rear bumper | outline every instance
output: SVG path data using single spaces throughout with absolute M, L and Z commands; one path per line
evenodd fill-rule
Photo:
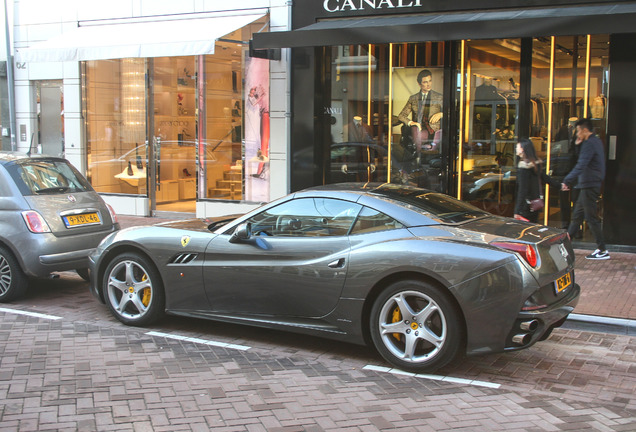
M 20 243 L 14 245 L 18 258 L 26 275 L 36 277 L 47 277 L 51 272 L 56 272 L 87 268 L 89 264 L 88 258 L 104 237 L 114 231 L 110 231 L 93 233 L 71 237 L 56 237 L 50 233 L 44 234 L 28 234 L 24 236 Z
M 60 253 L 47 255 L 40 255 L 39 260 L 42 265 L 46 266 L 71 265 L 71 263 L 83 263 L 82 267 L 87 267 L 88 263 L 88 257 L 90 253 L 95 249 L 93 248 L 87 249 L 69 252 Z M 74 269 L 79 267 L 71 267 Z
M 526 348 L 541 340 L 543 336 L 554 328 L 559 327 L 564 323 L 570 313 L 572 313 L 578 303 L 580 296 L 580 286 L 575 283 L 569 293 L 557 303 L 555 303 L 544 309 L 533 311 L 520 311 L 507 337 L 504 350 L 508 351 L 522 349 Z

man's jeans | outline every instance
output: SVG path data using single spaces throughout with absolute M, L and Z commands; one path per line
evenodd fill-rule
M 598 250 L 606 250 L 600 219 L 598 215 L 598 208 L 597 204 L 600 194 L 600 188 L 594 188 L 583 188 L 579 190 L 579 196 L 575 203 L 571 221 L 568 230 L 570 237 L 573 238 L 584 219 L 587 223 L 596 241 Z

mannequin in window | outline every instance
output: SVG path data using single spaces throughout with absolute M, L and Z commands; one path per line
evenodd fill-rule
M 361 116 L 354 116 L 352 120 L 348 126 L 348 141 L 351 142 L 366 143 L 373 142 L 373 136 L 371 128 L 367 123 L 363 122 Z
M 442 111 L 443 99 L 442 94 L 432 90 L 432 74 L 430 70 L 425 69 L 420 72 L 417 77 L 417 82 L 421 90 L 415 94 L 411 95 L 397 118 L 411 129 L 412 138 L 416 148 L 418 156 L 422 149 L 427 150 L 432 150 L 439 142 L 441 138 L 441 120 L 443 115 Z
M 592 100 L 592 104 L 590 110 L 592 118 L 601 119 L 605 117 L 605 112 L 606 100 L 604 95 L 600 93 L 600 95 L 596 97 Z
M 475 101 L 481 101 L 485 100 L 490 101 L 498 101 L 500 98 L 499 94 L 497 90 L 497 87 L 493 85 L 491 79 L 485 79 L 480 85 L 475 88 Z

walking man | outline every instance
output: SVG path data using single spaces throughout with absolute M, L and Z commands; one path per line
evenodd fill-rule
M 579 190 L 579 194 L 575 204 L 568 232 L 572 239 L 583 221 L 586 220 L 597 244 L 597 249 L 586 257 L 587 259 L 600 260 L 610 259 L 610 255 L 606 249 L 600 219 L 598 215 L 597 201 L 600 195 L 602 183 L 605 176 L 605 158 L 603 144 L 599 137 L 592 131 L 593 127 L 590 119 L 581 119 L 576 124 L 577 144 L 580 143 L 579 157 L 575 166 L 563 180 L 562 189 L 567 192 L 576 181 L 575 188 Z

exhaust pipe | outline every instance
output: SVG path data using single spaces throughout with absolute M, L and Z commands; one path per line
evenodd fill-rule
M 521 333 L 523 334 L 518 334 L 513 336 L 512 338 L 512 342 L 518 345 L 527 345 L 531 340 L 531 334 L 527 333 Z
M 538 320 L 534 319 L 529 321 L 521 322 L 520 327 L 521 330 L 533 332 L 537 329 L 539 324 Z

